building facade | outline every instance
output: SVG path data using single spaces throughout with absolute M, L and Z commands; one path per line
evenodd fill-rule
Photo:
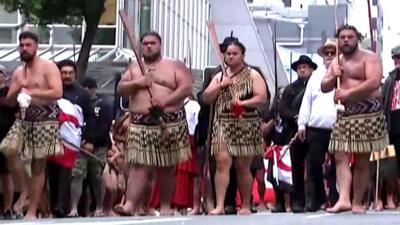
M 165 56 L 183 60 L 190 57 L 194 69 L 201 69 L 206 66 L 208 57 L 208 33 L 206 29 L 206 22 L 210 16 L 210 3 L 206 0 L 146 0 L 142 1 L 122 0 L 105 0 L 105 10 L 102 16 L 90 55 L 89 62 L 128 62 L 134 58 L 119 16 L 118 11 L 124 9 L 131 18 L 138 37 L 146 24 L 143 24 L 144 5 L 148 7 L 150 24 L 149 30 L 154 30 L 160 33 L 163 39 L 163 52 Z M 39 54 L 48 59 L 56 61 L 68 58 L 76 61 L 79 54 L 80 46 L 84 37 L 85 23 L 73 27 L 62 24 L 53 24 L 46 27 L 40 27 L 30 24 L 23 25 L 24 20 L 22 15 L 18 12 L 8 13 L 0 5 L 0 61 L 11 62 L 19 60 L 18 45 L 18 35 L 23 29 L 28 29 L 37 33 L 40 39 Z

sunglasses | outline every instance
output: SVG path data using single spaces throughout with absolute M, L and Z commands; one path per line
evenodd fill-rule
M 336 54 L 336 51 L 330 51 L 328 50 L 323 52 L 325 56 L 332 56 Z

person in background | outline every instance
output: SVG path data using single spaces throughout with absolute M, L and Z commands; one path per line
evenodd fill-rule
M 6 158 L 2 152 L 0 152 L 0 178 L 2 185 L 3 200 L 4 204 L 3 215 L 3 219 L 7 220 L 16 219 L 17 215 L 18 215 L 13 209 L 14 183 L 8 167 Z M 19 109 L 16 107 L 9 107 L 5 105 L 0 105 L 0 143 L 6 135 L 13 124 L 15 120 L 15 114 Z M 0 98 L 6 97 L 8 92 L 9 88 L 6 82 L 7 76 L 6 68 L 2 65 L 0 65 Z
M 321 83 L 325 73 L 318 73 L 311 76 L 308 82 L 302 101 L 297 122 L 298 126 L 297 138 L 304 143 L 305 159 L 307 181 L 306 186 L 306 210 L 309 212 L 314 212 L 319 210 L 326 200 L 326 196 L 323 178 L 323 165 L 328 148 L 331 131 L 336 120 L 336 110 L 334 102 L 334 92 L 323 93 L 321 90 Z M 328 69 L 330 64 L 336 55 L 336 40 L 328 39 L 318 52 L 322 55 L 325 69 Z

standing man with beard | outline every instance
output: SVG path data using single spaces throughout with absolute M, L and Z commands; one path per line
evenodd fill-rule
M 160 209 L 161 215 L 169 215 L 173 213 L 170 206 L 170 200 L 175 184 L 174 166 L 179 162 L 187 160 L 191 157 L 191 151 L 189 143 L 189 136 L 184 107 L 184 99 L 192 92 L 192 78 L 184 63 L 179 61 L 164 57 L 161 53 L 161 36 L 155 32 L 149 32 L 142 35 L 140 39 L 142 45 L 145 75 L 142 73 L 138 64 L 131 65 L 122 77 L 117 89 L 117 94 L 129 96 L 130 102 L 131 123 L 128 129 L 126 145 L 126 160 L 130 165 L 125 204 L 116 206 L 114 210 L 121 215 L 133 215 L 143 194 L 150 174 L 156 171 L 156 181 L 163 190 L 160 197 Z
M 16 69 L 13 75 L 10 88 L 5 101 L 8 105 L 15 105 L 18 101 L 21 105 L 21 98 L 27 103 L 31 100 L 30 104 L 24 105 L 24 107 L 28 106 L 25 110 L 21 109 L 21 113 L 19 114 L 15 123 L 3 141 L 2 146 L 8 143 L 17 141 L 23 145 L 20 149 L 22 150 L 21 155 L 32 160 L 31 163 L 32 176 L 30 186 L 30 203 L 25 219 L 36 219 L 36 213 L 39 202 L 41 198 L 44 185 L 45 175 L 44 171 L 47 157 L 51 155 L 62 154 L 62 146 L 59 138 L 58 127 L 58 119 L 59 109 L 56 101 L 62 97 L 62 84 L 59 71 L 54 63 L 37 56 L 38 42 L 38 38 L 36 34 L 28 31 L 24 31 L 19 36 L 19 43 L 20 57 L 24 64 Z
M 345 111 L 339 114 L 333 129 L 329 146 L 329 151 L 335 154 L 337 181 L 339 188 L 339 200 L 332 208 L 328 208 L 327 211 L 333 213 L 350 210 L 354 213 L 365 213 L 362 201 L 369 182 L 369 157 L 371 152 L 383 150 L 388 145 L 388 137 L 385 118 L 383 114 L 381 96 L 379 90 L 380 84 L 382 77 L 382 63 L 376 54 L 370 51 L 358 48 L 358 42 L 360 39 L 360 34 L 354 26 L 344 25 L 337 30 L 337 35 L 340 52 L 339 59 L 335 59 L 331 64 L 321 85 L 322 92 L 328 92 L 332 90 L 336 87 L 337 77 L 341 78 L 341 86 L 335 90 L 335 101 L 340 100 L 345 107 Z M 349 154 L 354 154 L 356 161 L 354 165 L 354 171 L 353 176 L 349 167 Z M 353 181 L 353 201 L 350 203 L 350 189 Z

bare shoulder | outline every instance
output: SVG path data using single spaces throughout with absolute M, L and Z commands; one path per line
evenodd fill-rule
M 53 62 L 46 59 L 40 58 L 39 59 L 39 66 L 43 69 L 44 69 L 45 72 L 48 72 L 50 68 L 50 71 L 54 72 L 54 69 L 57 69 L 58 72 L 58 70 L 57 65 Z
M 375 53 L 371 51 L 363 49 L 360 49 L 363 59 L 370 62 L 370 61 L 374 61 L 379 60 L 379 56 Z
M 141 75 L 141 73 L 140 68 L 138 63 L 131 63 L 126 69 L 124 73 L 126 76 L 133 77 L 140 75 Z
M 12 74 L 12 78 L 10 78 L 14 81 L 17 81 L 21 79 L 23 75 L 24 71 L 24 66 L 22 65 L 20 66 L 18 66 L 14 71 Z
M 253 79 L 256 78 L 256 79 L 258 78 L 262 78 L 263 75 L 258 71 L 256 69 L 252 68 L 250 68 L 250 74 Z
M 216 73 L 213 78 L 214 79 L 218 81 L 220 81 L 222 76 L 223 76 L 222 71 L 220 71 Z
M 24 67 L 22 64 L 21 66 L 19 66 L 14 70 L 13 75 L 14 76 L 18 76 L 23 73 Z
M 176 68 L 186 68 L 186 65 L 181 61 L 180 60 L 167 57 L 163 57 L 162 61 L 163 61 L 164 64 L 170 65 Z

